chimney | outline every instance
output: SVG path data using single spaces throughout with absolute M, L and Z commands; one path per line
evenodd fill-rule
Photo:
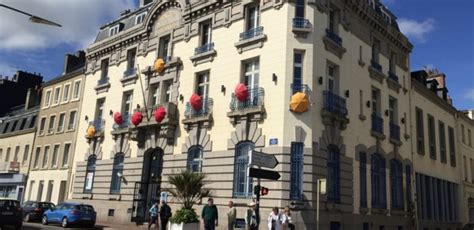
M 38 103 L 38 96 L 37 91 L 33 88 L 29 88 L 27 91 L 27 93 L 25 105 L 25 110 L 27 110 L 37 105 Z
M 75 55 L 70 54 L 66 54 L 65 56 L 64 67 L 64 74 L 68 73 L 72 70 L 76 68 L 78 66 L 85 63 L 85 52 L 83 51 L 77 51 Z

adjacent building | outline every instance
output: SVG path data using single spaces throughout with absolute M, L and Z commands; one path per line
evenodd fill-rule
M 460 218 L 463 223 L 467 223 L 474 224 L 474 139 L 473 135 L 474 129 L 474 119 L 472 115 L 472 110 L 470 111 L 466 111 L 458 112 L 457 133 L 458 137 L 457 142 L 461 159 L 460 160 L 460 164 L 462 164 L 462 177 L 460 177 L 461 185 Z
M 24 104 L 27 98 L 27 94 L 29 89 L 39 89 L 44 78 L 38 73 L 31 73 L 24 71 L 19 70 L 13 75 L 11 79 L 7 77 L 0 77 L 0 98 L 9 98 L 9 100 L 0 100 L 0 115 L 8 111 L 12 108 L 16 106 L 20 106 Z
M 35 144 L 32 147 L 30 170 L 27 185 L 27 189 L 25 200 L 47 201 L 48 202 L 58 203 L 63 201 L 67 198 L 70 191 L 70 184 L 71 172 L 74 156 L 74 149 L 76 148 L 77 128 L 83 95 L 85 54 L 82 50 L 73 55 L 69 54 L 65 56 L 64 70 L 63 74 L 43 84 L 43 95 L 40 105 L 38 117 L 38 127 L 35 134 L 36 138 Z

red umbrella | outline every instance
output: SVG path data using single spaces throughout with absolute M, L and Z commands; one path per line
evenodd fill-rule
M 132 116 L 132 120 L 131 118 L 132 123 L 136 126 L 140 124 L 142 121 L 143 117 L 142 113 L 137 111 L 138 112 L 135 112 Z
M 164 107 L 158 107 L 155 111 L 155 115 L 154 113 L 155 119 L 158 123 L 162 122 L 166 115 L 166 111 Z
M 115 112 L 113 118 L 114 118 L 114 122 L 119 125 L 123 123 L 123 118 L 120 112 Z
M 240 83 L 236 86 L 235 91 L 235 95 L 239 101 L 246 101 L 248 99 L 249 95 L 248 88 L 244 84 Z
M 202 97 L 197 94 L 194 93 L 190 98 L 189 102 L 193 109 L 195 109 L 197 111 L 201 110 L 203 105 L 202 98 Z

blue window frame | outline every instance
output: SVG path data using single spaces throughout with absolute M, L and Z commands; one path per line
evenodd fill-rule
M 386 177 L 385 179 L 386 173 L 385 171 L 386 167 L 385 160 L 380 154 L 376 153 L 372 155 L 371 161 L 371 167 L 372 189 L 372 207 L 376 208 L 385 209 L 386 207 Z
M 406 182 L 406 192 L 407 202 L 409 205 L 412 201 L 412 186 L 411 181 L 412 173 L 410 164 L 405 166 Z
M 338 203 L 340 202 L 340 154 L 339 150 L 336 146 L 332 145 L 331 144 L 328 148 L 328 158 L 327 162 L 328 172 L 328 177 L 327 182 L 328 186 L 327 190 L 327 197 L 328 201 Z
M 391 159 L 390 162 L 391 172 L 390 170 L 391 188 L 391 204 L 393 209 L 403 209 L 404 207 L 403 192 L 403 167 L 401 162 L 395 159 Z
M 302 84 L 303 65 L 303 53 L 300 51 L 295 51 L 294 55 L 293 72 L 293 85 L 297 86 L 301 86 Z
M 193 146 L 188 149 L 187 168 L 187 170 L 194 172 L 201 172 L 202 170 L 202 165 L 203 149 L 201 146 L 195 145 L 197 146 Z
M 292 142 L 291 145 L 291 178 L 290 195 L 290 199 L 295 200 L 301 200 L 302 198 L 303 173 L 303 165 L 304 167 L 303 160 L 303 143 L 299 142 Z
M 94 177 L 96 166 L 96 155 L 92 155 L 88 157 L 86 169 L 86 175 L 84 185 L 84 193 L 90 193 L 92 192 Z
M 367 168 L 366 163 L 367 157 L 365 152 L 361 152 L 359 153 L 360 173 L 360 207 L 367 207 Z
M 249 154 L 254 148 L 254 143 L 247 141 L 241 142 L 236 145 L 235 151 L 234 174 L 234 180 L 233 197 L 251 197 L 253 188 L 252 183 L 252 178 L 248 177 L 247 172 L 248 170 Z
M 121 179 L 123 174 L 124 160 L 124 154 L 122 153 L 117 153 L 115 157 L 114 158 L 112 174 L 112 177 L 110 191 L 111 194 L 119 194 L 121 189 Z

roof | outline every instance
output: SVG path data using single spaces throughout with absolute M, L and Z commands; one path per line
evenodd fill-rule
M 48 81 L 43 84 L 43 88 L 48 86 L 53 85 L 59 82 L 64 81 L 77 76 L 84 73 L 85 71 L 85 64 L 81 64 L 83 65 L 79 65 L 76 67 L 70 72 L 56 77 Z

